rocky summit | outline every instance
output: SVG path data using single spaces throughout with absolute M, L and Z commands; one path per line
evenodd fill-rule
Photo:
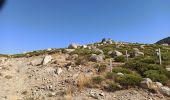
M 103 39 L 103 41 L 92 44 L 83 45 L 71 44 L 66 48 L 62 48 L 58 49 L 52 48 L 49 49 L 36 51 L 23 53 L 23 54 L 6 55 L 0 54 L 0 100 L 170 100 L 170 75 L 169 71 L 170 61 L 170 46 L 161 45 L 157 44 L 145 44 L 135 43 L 119 42 L 115 42 L 110 39 Z

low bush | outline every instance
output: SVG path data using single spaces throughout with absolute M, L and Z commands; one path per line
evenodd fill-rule
M 144 71 L 144 75 L 149 78 L 153 80 L 153 81 L 157 81 L 162 83 L 165 84 L 168 80 L 168 78 L 165 74 L 161 73 L 157 70 L 149 70 L 145 72 Z
M 88 49 L 76 49 L 73 53 L 73 54 L 77 54 L 83 56 L 87 56 L 92 54 L 92 51 Z
M 157 59 L 154 57 L 146 57 L 142 59 L 141 58 L 141 62 L 149 64 L 155 64 Z
M 126 60 L 127 59 L 123 56 L 118 56 L 114 58 L 115 62 L 125 62 Z
M 94 83 L 99 84 L 102 82 L 103 78 L 99 76 L 95 76 L 97 77 L 93 77 L 92 80 Z
M 100 66 L 100 64 L 96 66 L 98 70 L 98 72 L 104 72 L 106 70 L 107 66 L 105 64 L 101 64 Z
M 113 92 L 119 89 L 118 85 L 114 83 L 110 83 L 109 82 L 108 87 L 106 87 L 107 92 L 108 91 Z
M 163 66 L 155 64 L 149 64 L 138 61 L 130 61 L 126 63 L 125 66 L 125 67 L 129 68 L 133 70 L 136 70 L 139 74 L 144 75 L 144 72 L 150 70 L 158 70 L 160 74 L 161 73 L 165 73 L 168 77 L 169 75 L 169 73 L 165 70 Z
M 75 62 L 76 65 L 85 65 L 87 62 L 86 58 L 84 57 L 78 57 Z
M 138 86 L 142 80 L 142 77 L 138 75 L 132 74 L 126 74 L 126 75 L 118 77 L 117 80 L 121 85 L 126 86 Z
M 112 72 L 115 73 L 116 73 L 120 72 L 124 74 L 128 74 L 132 73 L 132 71 L 128 69 L 120 67 L 113 67 Z
M 116 75 L 116 74 L 112 72 L 108 72 L 106 75 L 106 78 L 109 79 L 114 79 Z

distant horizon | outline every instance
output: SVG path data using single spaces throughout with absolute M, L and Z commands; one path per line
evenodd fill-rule
M 0 42 L 0 54 L 12 54 L 21 53 L 27 51 L 40 50 L 50 48 L 62 48 L 66 47 L 71 43 L 75 43 L 84 44 L 93 43 L 99 41 L 103 38 L 111 38 L 116 41 L 145 43 L 152 44 L 159 40 L 170 36 L 170 0 L 106 0 L 48 0 L 6 0 L 5 4 L 0 12 L 0 33 L 1 37 Z
M 93 44 L 93 43 L 101 42 L 103 38 L 100 41 L 96 41 L 92 43 L 92 42 L 91 43 L 80 44 L 80 43 L 73 42 L 68 44 L 67 46 L 64 47 L 49 47 L 49 48 L 34 49 L 29 51 L 22 51 L 17 53 L 9 53 L 9 54 L 21 54 L 25 52 L 32 52 L 32 51 L 45 50 L 45 49 L 48 49 L 51 48 L 51 49 L 60 49 L 60 48 L 67 48 L 69 46 L 69 44 L 72 44 L 72 43 L 79 44 L 79 45 L 87 45 L 87 44 Z M 156 43 L 157 41 L 152 43 L 130 42 L 129 41 L 115 41 L 115 40 L 113 40 L 112 38 L 110 38 L 111 39 L 115 42 L 127 42 L 127 43 L 152 44 Z M 5 54 L 5 53 L 0 53 L 0 54 Z M 106 38 L 106 39 L 109 39 L 109 38 Z M 160 41 L 158 40 L 158 41 Z M 160 40 L 161 40 L 161 39 Z M 7 54 L 7 53 L 6 53 Z

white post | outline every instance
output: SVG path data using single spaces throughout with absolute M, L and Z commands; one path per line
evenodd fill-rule
M 126 56 L 128 62 L 128 53 L 126 49 Z
M 159 54 L 160 66 L 162 64 L 161 53 L 160 47 L 158 50 Z
M 110 70 L 112 73 L 112 59 L 110 59 Z

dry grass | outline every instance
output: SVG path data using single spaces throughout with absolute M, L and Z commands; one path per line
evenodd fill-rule
M 73 98 L 71 94 L 68 94 L 64 96 L 64 100 L 73 100 Z
M 10 75 L 6 75 L 5 78 L 7 79 L 11 79 L 13 77 Z
M 91 83 L 91 78 L 90 77 L 86 77 L 84 74 L 80 74 L 78 77 L 78 87 L 80 91 L 84 89 L 85 87 Z
M 64 96 L 64 100 L 73 100 L 72 92 L 73 92 L 71 88 L 69 87 L 67 90 L 65 95 Z

